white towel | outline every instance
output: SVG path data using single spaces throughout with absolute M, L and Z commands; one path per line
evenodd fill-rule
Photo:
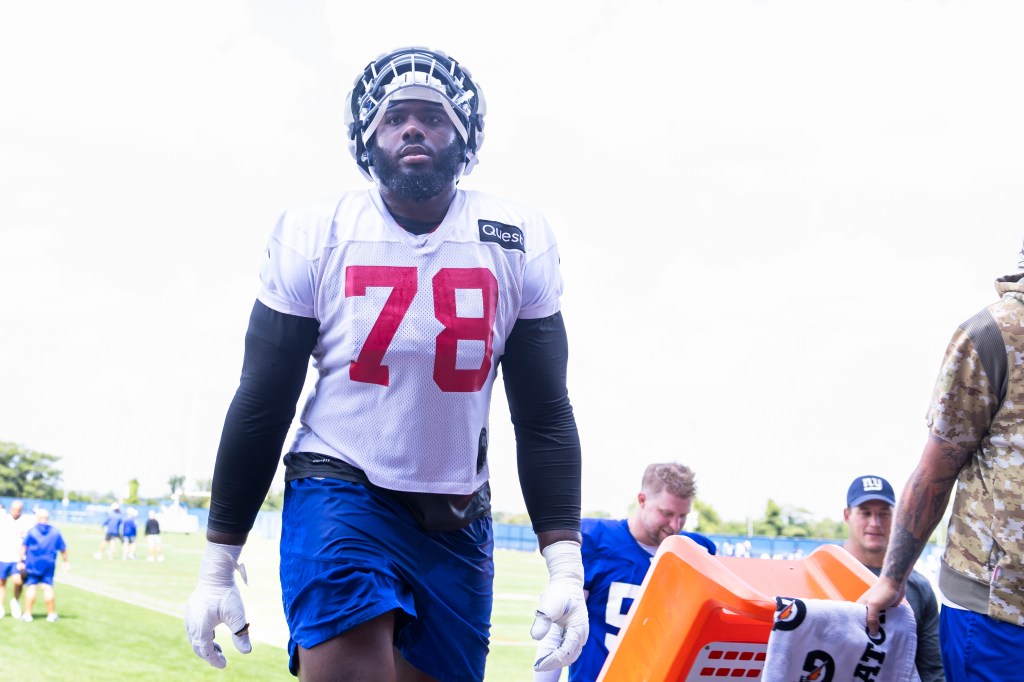
M 866 629 L 866 606 L 854 602 L 777 597 L 774 624 L 768 642 L 765 664 L 761 680 L 767 682 L 919 682 L 914 662 L 917 643 L 915 618 L 908 604 L 883 611 L 879 635 L 870 639 Z

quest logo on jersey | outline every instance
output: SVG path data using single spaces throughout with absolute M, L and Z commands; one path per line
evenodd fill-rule
M 478 219 L 480 240 L 499 244 L 502 248 L 519 250 L 525 253 L 525 237 L 520 227 L 505 224 L 495 221 Z

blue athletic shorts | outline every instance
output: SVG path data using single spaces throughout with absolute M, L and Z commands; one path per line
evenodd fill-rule
M 6 580 L 11 576 L 18 573 L 17 564 L 14 562 L 0 562 L 0 583 Z
M 1024 647 L 1024 627 L 999 620 L 967 610 L 948 607 L 944 605 L 940 613 L 940 645 L 947 682 L 1024 682 L 1024 668 L 1021 664 Z
M 45 564 L 28 566 L 26 570 L 25 585 L 33 585 L 39 583 L 48 585 L 52 585 L 55 571 L 55 564 Z
M 428 532 L 421 530 L 406 506 L 387 495 L 354 482 L 325 478 L 305 478 L 287 482 L 282 523 L 280 571 L 284 609 L 290 632 L 290 670 L 297 675 L 296 644 L 310 649 L 380 615 L 397 609 L 395 643 L 408 663 L 443 682 L 483 679 L 488 646 L 493 595 L 493 537 L 491 517 L 485 516 L 454 532 Z

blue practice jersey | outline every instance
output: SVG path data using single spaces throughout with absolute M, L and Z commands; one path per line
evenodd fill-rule
M 129 517 L 124 519 L 122 524 L 123 534 L 124 538 L 135 538 L 137 534 L 137 527 L 135 519 Z
M 569 682 L 591 682 L 596 679 L 608 655 L 610 647 L 616 642 L 619 631 L 649 569 L 653 558 L 631 535 L 627 520 L 587 519 L 582 520 L 582 554 L 585 576 L 584 589 L 588 591 L 587 604 L 590 632 L 589 637 L 577 661 L 570 666 Z M 706 548 L 713 555 L 717 548 L 711 540 L 699 534 L 682 531 L 681 535 L 689 537 Z
M 61 534 L 54 526 L 47 524 L 36 524 L 27 534 L 24 542 L 26 549 L 26 568 L 29 573 L 43 573 L 55 566 L 57 554 L 66 550 L 66 544 Z
M 122 527 L 123 520 L 120 514 L 111 513 L 104 519 L 103 526 L 106 533 L 110 535 L 120 535 Z

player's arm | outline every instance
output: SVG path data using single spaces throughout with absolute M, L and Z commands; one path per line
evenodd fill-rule
M 945 441 L 930 433 L 921 458 L 910 477 L 898 503 L 890 541 L 879 580 L 857 601 L 867 605 L 867 624 L 871 634 L 878 634 L 879 612 L 889 607 L 898 605 L 905 596 L 907 581 L 914 566 L 928 540 L 944 513 L 954 484 L 961 470 L 973 452 Z
M 554 542 L 569 540 L 580 544 L 581 468 L 581 450 L 579 437 L 566 385 L 568 342 L 561 312 L 544 318 L 518 320 L 509 336 L 501 361 L 504 383 L 516 439 L 518 470 L 525 502 L 542 550 Z
M 227 664 L 220 646 L 214 642 L 214 627 L 223 622 L 232 631 L 234 645 L 242 654 L 251 651 L 244 609 L 234 576 L 236 570 L 245 578 L 244 568 L 238 561 L 243 544 L 269 489 L 306 375 L 309 357 L 316 342 L 319 328 L 316 320 L 278 312 L 257 301 L 253 307 L 245 340 L 245 350 L 241 380 L 227 413 L 216 460 L 207 533 L 207 543 L 201 562 L 198 586 L 187 603 L 185 616 L 186 628 L 196 654 L 215 667 L 222 668 Z
M 550 576 L 548 587 L 542 595 L 531 635 L 541 642 L 534 666 L 536 672 L 556 670 L 574 662 L 587 638 L 589 626 L 584 597 L 580 526 L 581 482 L 581 451 L 578 433 L 566 385 L 568 346 L 564 323 L 560 312 L 543 319 L 519 319 L 509 336 L 501 362 L 505 387 L 516 437 L 518 469 L 523 494 Z M 553 628 L 557 634 L 546 638 Z
M 234 545 L 243 544 L 270 487 L 306 376 L 310 356 L 318 336 L 317 320 L 278 312 L 257 301 L 253 307 L 245 339 L 245 350 L 241 379 L 226 416 L 216 460 L 212 486 L 207 538 L 211 542 Z

